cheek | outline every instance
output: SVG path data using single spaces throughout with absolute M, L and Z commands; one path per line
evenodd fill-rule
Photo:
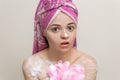
M 69 35 L 71 35 L 70 38 L 74 40 L 76 37 L 76 32 L 74 32 Z
M 48 33 L 46 37 L 47 39 L 49 44 L 54 44 L 58 43 L 59 39 L 59 36 L 54 34 L 49 33 L 49 35 Z
M 76 37 L 74 34 L 70 39 L 72 43 L 73 41 L 73 44 Z

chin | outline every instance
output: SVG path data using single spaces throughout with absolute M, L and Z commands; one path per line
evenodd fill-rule
M 67 53 L 71 51 L 72 47 L 68 47 L 70 48 L 61 48 L 59 51 L 64 54 L 65 53 Z

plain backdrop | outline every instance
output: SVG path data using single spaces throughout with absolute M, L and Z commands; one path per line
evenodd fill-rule
M 120 80 L 120 52 L 120 0 L 74 0 L 74 1 L 77 6 L 79 10 L 79 17 L 78 30 L 77 35 L 78 49 L 92 56 L 97 60 L 98 68 L 97 80 Z M 0 0 L 0 80 L 25 80 L 23 79 L 22 68 L 22 64 L 23 60 L 32 54 L 33 34 L 34 14 L 39 0 Z

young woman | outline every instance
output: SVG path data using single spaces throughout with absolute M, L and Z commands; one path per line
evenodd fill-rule
M 96 80 L 96 62 L 94 58 L 76 49 L 76 37 L 77 25 L 78 11 L 76 7 L 73 3 L 72 0 L 41 0 L 37 8 L 35 18 L 35 25 L 34 32 L 35 30 L 34 37 L 34 42 L 33 55 L 27 58 L 23 63 L 23 72 L 25 80 Z

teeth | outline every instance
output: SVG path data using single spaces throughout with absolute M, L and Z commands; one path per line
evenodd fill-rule
M 61 43 L 64 44 L 68 44 L 68 42 L 63 42 L 65 43 Z

